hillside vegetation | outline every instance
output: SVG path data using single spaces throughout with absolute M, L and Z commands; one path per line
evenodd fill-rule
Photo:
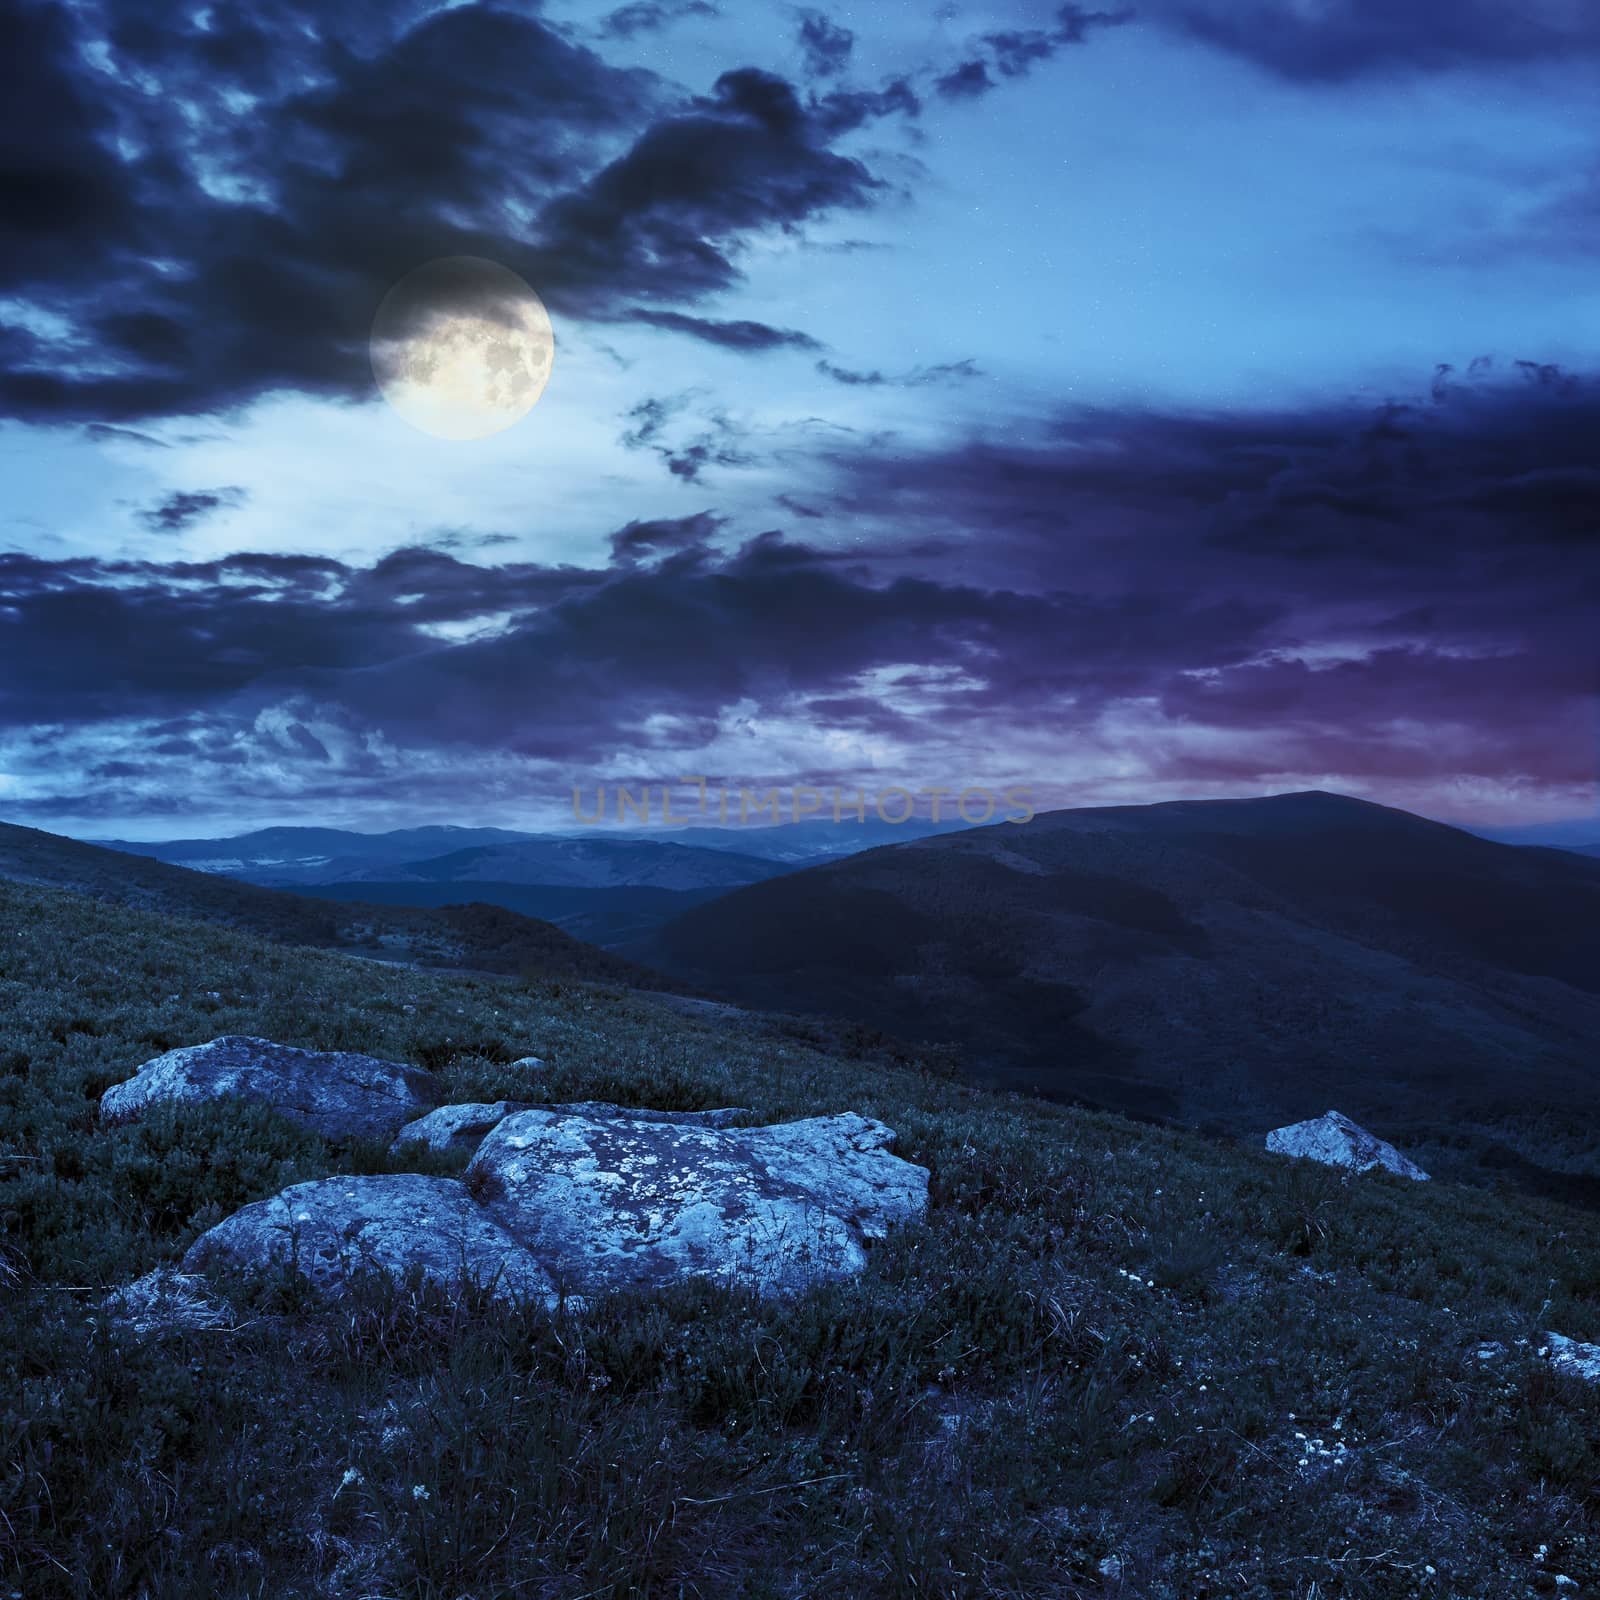
M 550 924 L 498 905 L 473 902 L 467 888 L 453 895 L 453 905 L 424 907 L 330 902 L 176 866 L 28 828 L 0 823 L 0 878 L 65 888 L 118 904 L 213 922 L 249 931 L 286 944 L 340 948 L 384 959 L 512 974 L 524 972 L 644 985 L 660 982 L 656 976 L 627 961 L 588 946 Z
M 1590 1219 L 1551 1203 L 1377 1177 L 1362 1180 L 1106 1115 L 980 1092 L 915 1070 L 850 1064 L 723 1015 L 712 1027 L 634 994 L 566 982 L 517 983 L 398 970 L 46 889 L 0 885 L 0 1593 L 47 1597 L 466 1597 L 1064 1597 L 1523 1600 L 1600 1584 L 1600 1392 L 1554 1373 L 1536 1354 L 1542 1328 L 1600 1340 L 1600 1251 Z M 520 1056 L 544 1056 L 539 1096 L 693 1108 L 743 1103 L 770 1120 L 854 1108 L 898 1129 L 898 1153 L 932 1170 L 929 1219 L 875 1249 L 865 1276 L 781 1303 L 696 1283 L 554 1319 L 390 1283 L 322 1304 L 293 1279 L 233 1290 L 230 1318 L 214 1328 L 136 1328 L 102 1310 L 103 1289 L 177 1257 L 200 1231 L 239 1205 L 315 1175 L 386 1170 L 381 1149 L 324 1145 L 261 1107 L 211 1104 L 112 1128 L 96 1120 L 98 1096 L 154 1053 L 229 1032 L 428 1065 L 460 1100 L 530 1094 Z

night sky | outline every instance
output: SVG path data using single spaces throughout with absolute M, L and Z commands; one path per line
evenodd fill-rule
M 165 836 L 278 824 L 571 823 L 571 787 L 703 775 L 737 785 L 1030 786 L 1041 807 L 1332 788 L 1454 820 L 1503 825 L 1595 814 L 1600 742 L 1600 6 L 1577 0 L 1148 0 L 1134 14 L 1025 3 L 801 7 L 764 0 L 641 0 L 625 5 L 0 3 L 0 813 L 57 832 Z M 367 339 L 387 289 L 424 261 L 464 253 L 505 264 L 539 291 L 555 329 L 554 374 L 531 414 L 487 440 L 444 441 L 412 429 L 375 390 Z

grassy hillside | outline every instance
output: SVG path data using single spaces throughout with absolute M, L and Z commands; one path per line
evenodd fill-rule
M 354 902 L 336 904 L 107 849 L 38 830 L 0 823 L 0 878 L 64 888 L 123 905 L 224 924 L 288 944 L 341 948 L 385 959 L 503 973 L 527 972 L 647 986 L 660 981 L 653 973 L 583 943 L 550 924 L 491 903 L 472 902 L 469 890 L 458 890 L 453 905 L 424 908 Z
M 1382 1120 L 1424 1151 L 1424 1165 L 1600 1200 L 1600 865 L 1571 854 L 1501 845 L 1398 811 L 1328 794 L 1082 810 L 879 850 L 749 887 L 687 912 L 631 953 L 742 1005 L 840 1013 L 909 1036 L 950 1040 L 988 1081 L 1134 1114 L 1226 1129 L 1244 1137 L 1336 1106 L 1359 1119 Z
M 1541 1327 L 1600 1341 L 1600 1250 L 1590 1220 L 1553 1204 L 1381 1178 L 1357 1180 L 1115 1117 L 982 1093 L 911 1071 L 855 1066 L 723 1016 L 713 1027 L 628 993 L 568 983 L 508 983 L 385 968 L 43 889 L 0 884 L 0 1593 L 47 1597 L 562 1597 L 1139 1597 L 1143 1600 L 1521 1600 L 1600 1585 L 1600 1393 L 1552 1374 L 1535 1353 Z M 607 1301 L 581 1320 L 554 1321 L 399 1286 L 320 1305 L 288 1281 L 240 1295 L 223 1327 L 140 1335 L 98 1313 L 100 1289 L 176 1257 L 209 1222 L 296 1179 L 385 1168 L 381 1150 L 329 1147 L 258 1108 L 194 1108 L 111 1129 L 96 1122 L 98 1094 L 157 1051 L 232 1031 L 369 1052 L 439 1070 L 457 1097 L 597 1098 L 691 1108 L 743 1102 L 772 1120 L 846 1108 L 884 1117 L 933 1176 L 929 1220 L 876 1249 L 864 1277 L 776 1305 L 701 1285 Z M 507 1064 L 532 1051 L 550 1063 L 533 1083 Z
M 381 905 L 438 906 L 459 901 L 467 893 L 477 902 L 499 906 L 553 923 L 572 937 L 603 948 L 631 946 L 647 939 L 658 927 L 692 907 L 726 893 L 725 887 L 696 890 L 677 890 L 652 887 L 587 888 L 487 881 L 456 882 L 358 882 L 302 886 L 297 892 L 310 898 Z

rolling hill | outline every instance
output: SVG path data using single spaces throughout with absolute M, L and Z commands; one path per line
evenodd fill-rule
M 605 948 L 626 948 L 644 941 L 663 924 L 696 905 L 727 893 L 725 886 L 694 890 L 628 886 L 595 888 L 472 880 L 434 882 L 414 880 L 397 882 L 361 881 L 301 886 L 296 892 L 307 897 L 339 902 L 422 907 L 451 905 L 468 898 L 552 923 L 576 939 Z
M 551 838 L 465 848 L 438 856 L 364 869 L 337 880 L 343 882 L 490 883 L 592 889 L 639 887 L 678 891 L 727 889 L 771 877 L 790 869 L 787 865 L 752 855 L 654 840 L 597 836 L 566 839 Z
M 1233 1130 L 1340 1108 L 1406 1128 L 1408 1137 L 1464 1140 L 1472 1160 L 1600 1172 L 1600 865 L 1568 852 L 1502 845 L 1398 811 L 1326 793 L 1078 810 L 885 848 L 754 885 L 685 912 L 638 949 L 639 957 L 740 1004 L 842 1014 L 913 1039 L 953 1041 L 978 1079 L 1140 1115 Z
M 422 965 L 466 968 L 496 973 L 533 973 L 649 987 L 658 986 L 660 979 L 630 962 L 584 944 L 551 924 L 488 903 L 459 903 L 472 897 L 456 893 L 453 905 L 427 908 L 325 901 L 244 882 L 15 825 L 0 823 L 0 878 L 70 890 L 124 906 L 217 923 L 263 935 L 280 943 L 330 948 Z
M 105 839 L 87 841 L 102 847 L 270 886 L 327 881 L 383 865 L 395 865 L 475 846 L 514 843 L 538 836 L 501 829 L 438 825 L 371 834 L 336 828 L 287 826 L 264 829 L 225 837 L 180 839 L 154 842 Z

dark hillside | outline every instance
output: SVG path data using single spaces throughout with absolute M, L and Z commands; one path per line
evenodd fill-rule
M 740 1004 L 841 1014 L 912 1037 L 955 1041 L 982 1078 L 1064 1099 L 1235 1130 L 1317 1114 L 1331 1106 L 1401 1124 L 1415 1140 L 1469 1138 L 1470 1151 L 1444 1157 L 1471 1166 L 1502 1140 L 1539 1168 L 1600 1176 L 1600 864 L 1565 852 L 1509 847 L 1378 805 L 1315 792 L 1267 799 L 1076 810 L 878 850 L 743 889 L 684 913 L 639 950 L 643 958 Z

